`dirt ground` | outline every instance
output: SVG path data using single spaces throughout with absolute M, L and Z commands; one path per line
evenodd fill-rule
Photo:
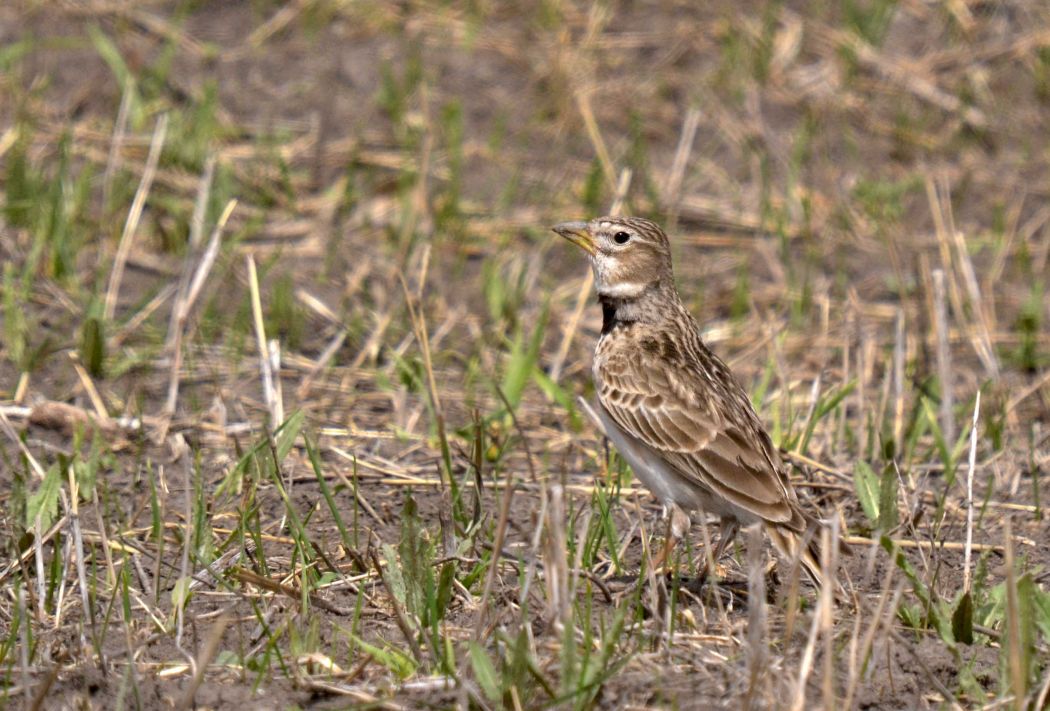
M 502 708 L 1024 708 L 1045 704 L 1050 683 L 1050 477 L 1050 310 L 1047 306 L 1050 84 L 1050 11 L 1039 2 L 871 2 L 351 3 L 334 0 L 157 2 L 17 2 L 0 6 L 0 249 L 4 265 L 4 344 L 0 349 L 1 661 L 3 702 L 33 708 Z M 632 478 L 576 403 L 593 395 L 589 363 L 602 322 L 580 258 L 548 231 L 551 223 L 605 213 L 614 202 L 669 227 L 680 288 L 712 348 L 730 364 L 789 460 L 799 497 L 852 543 L 839 568 L 843 599 L 831 605 L 765 547 L 759 557 L 741 540 L 715 586 L 694 577 L 718 523 L 696 520 L 675 577 L 630 586 L 663 538 L 659 506 Z M 164 411 L 172 378 L 171 314 L 229 200 L 236 200 L 183 332 L 176 410 Z M 276 396 L 266 395 L 251 296 L 256 266 L 266 337 L 281 343 Z M 28 519 L 54 468 L 53 531 Z M 451 571 L 441 620 L 431 626 L 422 607 Z M 111 316 L 103 313 L 123 241 L 130 245 Z M 981 393 L 971 491 L 967 496 L 970 421 Z M 161 124 L 165 139 L 149 186 L 142 180 Z M 974 501 L 973 562 L 966 568 L 967 500 Z M 90 324 L 100 322 L 103 357 L 93 365 Z M 126 220 L 144 190 L 142 214 L 129 240 Z M 959 613 L 969 583 L 974 613 Z M 758 569 L 769 594 L 753 598 Z M 294 423 L 268 435 L 271 419 Z

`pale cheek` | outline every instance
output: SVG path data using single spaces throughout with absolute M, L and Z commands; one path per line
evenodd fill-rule
M 594 264 L 594 268 L 596 279 L 599 285 L 615 283 L 619 280 L 621 269 L 621 264 L 617 258 L 605 256 L 601 259 L 596 260 Z

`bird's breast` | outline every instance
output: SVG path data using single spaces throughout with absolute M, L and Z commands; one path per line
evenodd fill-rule
M 592 369 L 596 386 L 600 388 L 601 384 L 607 377 L 612 376 L 629 366 L 629 362 L 636 350 L 630 332 L 632 328 L 630 324 L 618 326 L 600 337 L 595 349 Z

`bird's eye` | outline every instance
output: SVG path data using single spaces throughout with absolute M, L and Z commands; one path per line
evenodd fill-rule
M 626 244 L 630 239 L 630 234 L 621 230 L 620 232 L 615 233 L 614 237 L 614 241 L 618 244 Z

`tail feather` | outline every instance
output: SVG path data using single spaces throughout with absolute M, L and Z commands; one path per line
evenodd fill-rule
M 821 539 L 820 532 L 824 524 L 809 518 L 807 529 L 801 533 L 781 526 L 767 525 L 766 530 L 775 548 L 793 565 L 797 560 L 815 587 L 819 588 L 823 586 L 825 577 L 821 559 Z M 833 569 L 829 571 L 838 595 L 845 596 L 845 591 L 837 578 L 836 571 Z M 839 552 L 848 553 L 847 545 L 840 541 Z

